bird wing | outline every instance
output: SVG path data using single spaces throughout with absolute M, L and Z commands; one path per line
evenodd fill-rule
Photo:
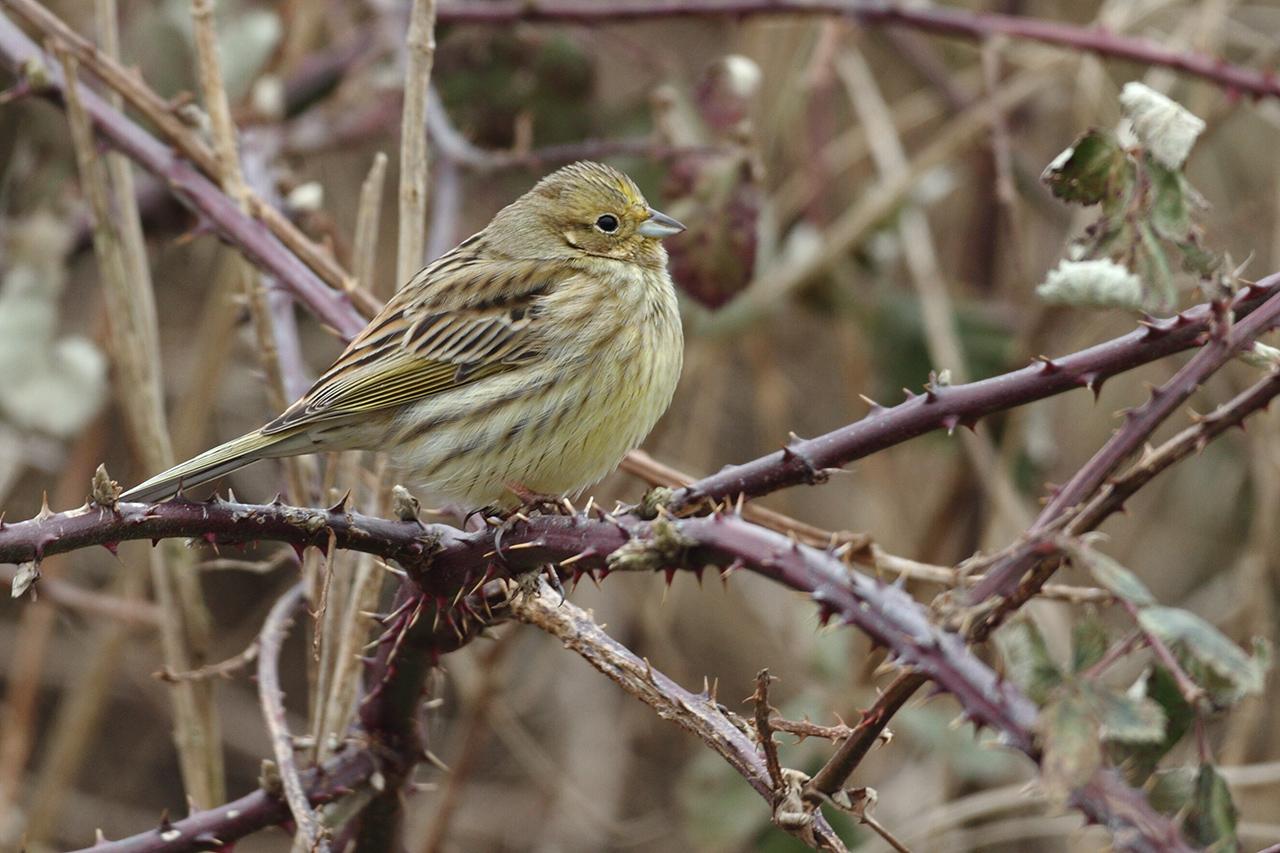
M 265 435 L 336 419 L 402 406 L 526 364 L 539 356 L 539 326 L 544 321 L 540 300 L 556 283 L 555 267 L 546 261 L 487 258 L 466 250 L 470 240 L 424 269 L 400 290 L 301 399 L 261 430 Z

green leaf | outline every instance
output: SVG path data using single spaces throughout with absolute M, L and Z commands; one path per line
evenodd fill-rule
M 1221 264 L 1223 259 L 1221 255 L 1205 248 L 1200 244 L 1198 235 L 1193 233 L 1186 239 L 1177 243 L 1182 256 L 1182 268 L 1188 272 L 1194 273 L 1203 278 L 1210 276 L 1217 271 Z
M 1195 782 L 1194 795 L 1183 825 L 1185 833 L 1190 841 L 1210 851 L 1237 851 L 1241 849 L 1236 833 L 1238 814 L 1225 780 L 1208 763 L 1200 766 Z
M 1176 243 L 1187 240 L 1192 229 L 1190 193 L 1183 175 L 1160 164 L 1148 155 L 1145 163 L 1151 183 L 1151 223 L 1157 235 Z
M 1265 672 L 1269 663 L 1269 655 L 1259 647 L 1261 653 L 1251 657 L 1208 622 L 1191 612 L 1176 608 L 1155 605 L 1142 608 L 1138 614 L 1138 622 L 1143 629 L 1198 661 L 1238 690 L 1241 695 L 1258 694 L 1263 690 Z
M 1071 791 L 1086 783 L 1102 762 L 1102 748 L 1099 723 L 1088 699 L 1077 690 L 1067 690 L 1043 708 L 1037 723 L 1042 745 L 1041 781 L 1046 795 L 1051 802 L 1064 804 Z
M 1134 574 L 1112 558 L 1086 545 L 1074 545 L 1069 549 L 1073 561 L 1086 568 L 1100 585 L 1117 596 L 1136 605 L 1143 606 L 1156 604 L 1156 600 L 1144 584 Z
M 1148 800 L 1153 808 L 1166 815 L 1175 815 L 1188 808 L 1195 793 L 1197 774 L 1192 767 L 1176 767 L 1157 771 L 1151 775 L 1151 783 L 1146 786 Z
M 1072 651 L 1072 671 L 1078 673 L 1084 671 L 1099 661 L 1106 652 L 1109 641 L 1104 627 L 1094 613 L 1090 613 L 1073 626 Z
M 1153 700 L 1140 696 L 1132 696 L 1120 691 L 1095 683 L 1083 683 L 1081 687 L 1082 692 L 1093 707 L 1101 725 L 1101 736 L 1104 740 L 1128 743 L 1160 743 L 1165 737 L 1166 718 L 1163 709 Z
M 1118 179 L 1122 174 L 1127 156 L 1112 133 L 1096 130 L 1090 130 L 1077 139 L 1072 147 L 1063 152 L 1046 168 L 1041 177 L 1055 195 L 1066 201 L 1090 205 L 1100 203 L 1110 196 L 1115 197 L 1118 190 L 1128 189 L 1119 185 Z
M 1159 742 L 1134 744 L 1115 744 L 1111 750 L 1113 761 L 1124 766 L 1126 778 L 1132 785 L 1143 785 L 1156 769 L 1160 761 L 1185 735 L 1190 729 L 1195 717 L 1194 709 L 1186 702 L 1173 676 L 1166 668 L 1156 666 L 1149 670 L 1135 686 L 1135 692 L 1159 706 L 1166 720 L 1163 738 Z
M 1140 248 L 1140 267 L 1144 280 L 1153 286 L 1147 296 L 1149 310 L 1167 311 L 1173 308 L 1177 301 L 1177 291 L 1165 249 L 1150 226 L 1142 222 L 1137 229 L 1141 239 Z
M 1062 683 L 1062 673 L 1050 656 L 1044 639 L 1038 628 L 1027 618 L 1021 616 L 996 633 L 996 643 L 1003 657 L 1006 675 L 1016 684 L 1037 704 L 1045 704 L 1052 690 Z

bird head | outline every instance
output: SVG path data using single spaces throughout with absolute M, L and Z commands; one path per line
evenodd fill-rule
M 545 177 L 534 188 L 496 216 L 494 225 L 542 244 L 538 249 L 561 255 L 589 255 L 658 266 L 665 265 L 666 256 L 658 241 L 686 230 L 681 223 L 649 206 L 636 184 L 624 173 L 603 164 L 583 161 L 568 165 Z

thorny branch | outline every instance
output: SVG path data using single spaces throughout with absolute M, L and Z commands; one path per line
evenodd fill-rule
M 1235 355 L 1280 322 L 1280 298 L 1280 294 L 1270 297 L 1249 315 L 1233 323 L 1229 304 L 1213 306 L 1213 323 L 1209 331 L 1209 339 L 1199 352 L 1162 385 L 1154 389 L 1146 403 L 1126 413 L 1123 425 L 1067 483 L 1057 491 L 1029 530 L 1032 535 L 1045 531 L 1103 486 L 1107 477 L 1138 451 L 1159 426 L 1191 397 L 1195 391 Z M 1035 561 L 1034 549 L 1024 548 L 1011 557 L 997 564 L 973 590 L 973 599 L 978 602 L 997 596 L 1009 597 L 1017 588 L 1022 577 Z M 1275 393 L 1269 378 L 1255 386 L 1255 392 L 1243 404 L 1242 418 L 1268 402 Z M 1047 581 L 1048 574 L 1044 572 L 1037 584 Z M 1032 592 L 1039 587 L 1033 583 Z
M 427 664 L 424 654 L 398 654 L 403 638 L 412 636 L 429 601 L 451 621 L 456 613 L 466 624 L 473 616 L 464 597 L 475 594 L 491 578 L 563 563 L 572 577 L 588 571 L 644 571 L 717 565 L 726 575 L 736 569 L 750 570 L 810 596 L 822 617 L 855 626 L 895 652 L 899 663 L 914 668 L 956 697 L 970 719 L 1000 731 L 1005 742 L 1036 760 L 1038 752 L 1032 732 L 1037 710 L 1029 700 L 972 654 L 961 637 L 934 626 L 924 608 L 901 590 L 849 570 L 838 557 L 721 512 L 707 517 L 643 521 L 630 517 L 591 519 L 581 516 L 536 516 L 516 525 L 502 536 L 502 561 L 497 563 L 493 530 L 465 533 L 450 527 L 377 519 L 337 510 L 310 510 L 279 505 L 250 505 L 220 501 L 196 503 L 179 499 L 154 505 L 118 504 L 114 509 L 92 506 L 7 525 L 0 532 L 0 561 L 22 561 L 93 544 L 161 536 L 191 536 L 221 542 L 276 540 L 300 546 L 334 543 L 336 547 L 376 553 L 400 562 L 421 592 L 417 601 L 402 587 L 393 644 L 383 644 L 378 667 L 391 678 L 370 692 L 378 712 L 362 712 L 364 727 L 396 756 L 415 755 L 417 734 L 396 721 L 406 719 L 390 708 L 416 704 Z M 1147 808 L 1134 812 L 1133 799 L 1116 780 L 1096 780 L 1073 800 L 1086 815 L 1115 829 L 1128 827 L 1176 841 L 1177 828 Z M 465 625 L 456 629 L 459 643 L 467 641 Z M 1119 812 L 1111 807 L 1111 796 L 1126 804 Z
M 743 495 L 750 498 L 806 482 L 820 482 L 834 468 L 931 431 L 971 425 L 981 417 L 1085 386 L 1095 392 L 1112 376 L 1173 353 L 1204 343 L 1214 321 L 1214 309 L 1206 302 L 1166 320 L 1150 321 L 1131 333 L 1067 356 L 1040 359 L 1028 367 L 987 379 L 954 386 L 931 386 L 922 394 L 908 393 L 908 400 L 888 408 L 871 401 L 871 411 L 861 420 L 812 439 L 792 441 L 784 450 L 741 464 L 733 465 L 677 491 L 670 507 L 677 512 L 694 507 L 706 500 L 721 501 Z M 1280 274 L 1273 274 L 1241 290 L 1230 306 L 1237 317 L 1246 317 L 1274 294 L 1280 283 Z M 1275 324 L 1275 316 L 1267 316 L 1263 329 Z
M 91 507 L 0 527 L 0 559 L 38 561 L 42 555 L 125 539 L 179 535 L 242 543 L 275 538 L 301 548 L 330 537 L 341 546 L 397 560 L 408 568 L 422 594 L 405 587 L 375 664 L 374 688 L 361 714 L 375 749 L 341 757 L 328 771 L 305 774 L 312 800 L 327 799 L 335 777 L 358 784 L 368 777 L 375 754 L 400 778 L 417 758 L 415 733 L 405 726 L 419 697 L 430 654 L 455 648 L 488 619 L 475 611 L 489 600 L 471 598 L 491 576 L 573 560 L 571 571 L 718 566 L 752 570 L 811 595 L 824 617 L 837 616 L 885 643 L 908 667 L 843 744 L 827 779 L 815 777 L 808 791 L 819 796 L 837 790 L 890 716 L 926 677 L 954 693 L 974 720 L 1000 729 L 1008 742 L 1037 758 L 1030 727 L 1035 707 L 972 656 L 958 637 L 935 627 L 909 596 L 847 570 L 838 558 L 729 516 L 678 520 L 535 518 L 506 538 L 501 568 L 493 560 L 493 536 L 372 519 L 341 512 L 179 500 L 156 506 Z M 1183 349 L 1209 344 L 1141 409 L 1045 511 L 1058 516 L 1096 494 L 1072 519 L 1070 528 L 1098 513 L 1097 522 L 1152 476 L 1260 407 L 1280 390 L 1273 375 L 1141 461 L 1110 488 L 1102 483 L 1194 389 L 1256 335 L 1276 324 L 1279 308 L 1272 303 L 1225 334 L 1208 305 L 1083 352 L 980 382 L 928 391 L 888 410 L 877 405 L 863 421 L 686 486 L 669 506 L 687 511 L 741 495 L 753 497 L 796 483 L 820 481 L 830 469 L 933 429 L 970 425 L 984 415 L 1085 385 L 1095 390 L 1109 376 Z M 510 20 L 591 21 L 681 15 L 829 14 L 971 38 L 1005 34 L 1169 67 L 1257 96 L 1280 94 L 1275 78 L 1202 56 L 1166 50 L 1148 42 L 1025 18 L 865 2 L 798 3 L 787 0 L 657 0 L 602 7 L 563 0 L 441 7 L 440 20 L 494 23 Z M 364 323 L 342 293 L 327 286 L 298 258 L 306 248 L 280 242 L 279 223 L 245 216 L 185 160 L 86 89 L 81 90 L 86 110 L 101 136 L 162 178 L 256 262 L 279 277 L 320 317 L 347 337 Z M 1075 794 L 1075 804 L 1140 849 L 1178 849 L 1177 829 L 1105 771 Z M 288 814 L 272 794 L 261 793 L 170 825 L 150 835 L 197 845 L 235 839 L 237 827 L 274 823 Z M 17 73 L 30 60 L 40 61 L 55 90 L 64 84 L 56 66 L 1 14 L 0 60 Z M 1229 308 L 1243 318 L 1269 298 L 1280 279 L 1274 276 L 1242 291 Z M 1006 566 L 989 581 L 994 588 L 1021 577 Z M 1039 590 L 1047 574 L 1019 590 L 1025 598 Z M 154 839 L 133 847 L 107 845 L 107 849 L 154 849 Z
M 1280 372 L 1274 371 L 1207 415 L 1197 417 L 1196 422 L 1154 449 L 1149 450 L 1125 472 L 1105 485 L 1093 498 L 1075 512 L 1062 531 L 1065 536 L 1078 536 L 1095 529 L 1111 515 L 1121 510 L 1128 498 L 1170 466 L 1205 447 L 1208 443 L 1233 427 L 1241 427 L 1248 416 L 1264 409 L 1280 392 Z M 864 713 L 853 737 L 848 738 L 811 782 L 808 789 L 817 795 L 828 795 L 843 785 L 864 757 L 887 722 L 928 679 L 918 672 L 908 671 L 900 674 Z M 976 641 L 985 638 L 1004 617 L 1029 599 L 1059 561 L 1059 548 L 1041 537 L 1031 537 L 1017 554 L 1039 558 L 1038 567 L 1000 607 L 974 626 L 970 637 Z M 1141 637 L 1135 634 L 1112 648 L 1094 670 L 1099 671 Z M 1178 685 L 1188 694 L 1193 693 L 1181 680 Z M 1181 673 L 1181 666 L 1173 666 L 1170 672 Z
M 536 626 L 554 636 L 629 694 L 655 709 L 662 718 L 668 719 L 695 735 L 717 752 L 763 797 L 776 807 L 772 772 L 747 734 L 731 721 L 711 689 L 698 694 L 689 692 L 610 636 L 590 618 L 590 614 L 567 601 L 562 603 L 559 595 L 542 583 L 537 594 L 517 597 L 511 604 L 511 615 L 519 621 Z M 818 849 L 843 850 L 844 845 L 821 816 L 816 814 L 802 826 L 781 827 Z
M 1111 376 L 1203 343 L 1212 321 L 1212 307 L 1203 303 L 1162 321 L 1066 357 L 1043 360 L 1020 370 L 958 386 L 935 388 L 888 408 L 874 404 L 870 413 L 860 421 L 818 437 L 792 442 L 787 450 L 730 467 L 678 491 L 671 508 L 679 510 L 743 495 L 753 498 L 786 487 L 823 479 L 828 470 L 931 431 L 972 425 L 978 418 L 1081 387 L 1097 390 Z M 274 276 L 323 321 L 349 339 L 365 322 L 344 295 L 326 286 L 258 221 L 243 215 L 232 200 L 170 150 L 86 88 L 84 98 L 87 112 L 104 138 L 144 167 L 165 179 L 179 198 L 203 214 L 253 261 Z M 17 74 L 26 62 L 48 63 L 44 53 L 0 14 L 0 61 Z M 1242 290 L 1231 306 L 1237 318 L 1248 315 L 1280 284 L 1280 275 L 1270 276 Z M 50 84 L 63 85 L 57 68 L 48 69 Z

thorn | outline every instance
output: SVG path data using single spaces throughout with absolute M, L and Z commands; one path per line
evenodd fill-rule
M 1150 341 L 1161 338 L 1173 331 L 1175 327 L 1175 323 L 1154 318 L 1148 315 L 1138 321 L 1139 325 L 1145 329 L 1144 334 L 1144 340 Z
M 704 565 L 700 565 L 692 570 L 700 588 L 702 585 L 703 574 L 706 567 Z
M 285 505 L 281 494 L 277 492 L 273 499 L 270 501 L 270 505 L 278 507 Z
M 292 541 L 288 543 L 294 551 L 300 564 L 303 561 L 304 555 L 307 545 L 301 542 Z
M 54 514 L 51 510 L 48 503 L 48 495 L 46 490 L 42 494 L 42 503 L 41 508 L 36 517 L 36 521 L 44 521 L 53 516 Z
M 664 569 L 666 586 L 670 587 L 674 580 L 676 573 L 676 569 L 672 567 L 668 567 Z
M 118 552 L 119 542 L 114 541 L 101 542 L 102 546 L 110 552 L 114 556 L 118 557 Z
M 1033 362 L 1037 362 L 1041 364 L 1041 371 L 1042 375 L 1052 375 L 1060 372 L 1061 368 L 1050 358 L 1044 355 L 1038 355 L 1034 357 Z
M 949 435 L 953 435 L 956 427 L 960 425 L 960 417 L 955 414 L 949 414 L 942 419 L 941 423 Z
M 547 564 L 544 568 L 544 572 L 547 577 L 549 585 L 560 595 L 560 600 L 557 606 L 563 605 L 566 599 L 566 593 L 558 573 L 552 564 Z
M 346 493 L 332 506 L 328 510 L 329 513 L 336 514 L 344 514 L 346 511 L 346 505 L 351 495 L 351 491 L 348 489 Z
M 1098 399 L 1105 379 L 1099 372 L 1090 372 L 1082 375 L 1078 381 L 1092 392 L 1096 403 Z
M 859 394 L 859 398 L 868 405 L 869 409 L 867 416 L 877 416 L 888 409 L 866 395 Z

